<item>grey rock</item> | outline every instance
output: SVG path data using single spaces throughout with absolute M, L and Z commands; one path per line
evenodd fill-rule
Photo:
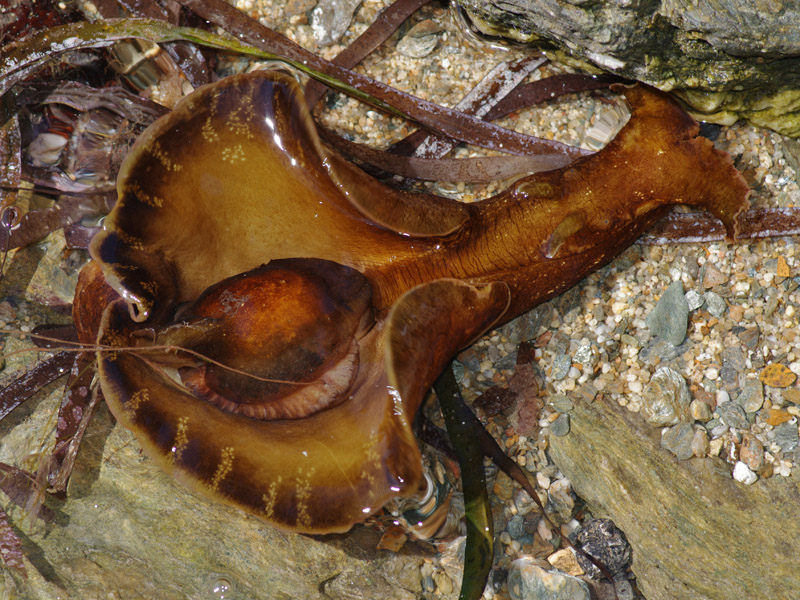
M 705 304 L 706 308 L 711 315 L 718 318 L 722 316 L 727 309 L 727 305 L 722 297 L 711 291 L 709 291 L 704 294 Z
M 746 380 L 742 391 L 737 398 L 736 402 L 743 408 L 746 413 L 756 413 L 763 405 L 764 400 L 763 385 L 759 380 L 755 379 Z
M 789 453 L 794 451 L 798 446 L 798 428 L 797 423 L 792 420 L 775 427 L 770 438 L 782 449 L 784 453 Z
M 749 423 L 746 416 L 745 411 L 741 405 L 733 402 L 726 402 L 718 407 L 717 412 L 718 410 L 719 417 L 723 424 L 739 429 L 745 429 L 749 427 Z
M 692 400 L 690 404 L 690 413 L 692 418 L 697 421 L 706 422 L 711 421 L 712 413 L 708 404 L 700 400 Z
M 570 482 L 565 478 L 561 478 L 552 482 L 547 491 L 549 501 L 564 521 L 565 522 L 571 518 L 575 503 Z
M 397 50 L 404 55 L 414 58 L 422 58 L 430 54 L 435 48 L 439 39 L 439 34 L 442 30 L 440 26 L 431 20 L 424 20 L 413 26 L 397 44 Z
M 590 344 L 582 344 L 575 352 L 573 356 L 573 362 L 581 364 L 587 369 L 591 371 L 598 361 L 598 354 L 596 349 Z
M 704 120 L 730 124 L 738 118 L 747 118 L 756 124 L 769 126 L 788 135 L 800 135 L 800 13 L 798 2 L 779 2 L 775 0 L 635 0 L 598 3 L 578 0 L 459 0 L 479 28 L 487 33 L 528 41 L 545 39 L 554 42 L 560 50 L 593 66 L 646 82 L 681 96 Z
M 640 351 L 638 356 L 640 361 L 645 364 L 650 365 L 667 362 L 679 356 L 683 351 L 684 345 L 678 346 L 660 338 L 656 338 L 649 341 Z
M 549 398 L 549 402 L 557 412 L 562 413 L 566 413 L 570 411 L 574 407 L 574 403 L 567 396 L 563 394 L 555 394 Z
M 566 436 L 569 432 L 569 414 L 560 414 L 556 419 L 556 420 L 551 423 L 550 427 L 552 435 L 559 437 Z
M 689 309 L 689 311 L 692 311 L 702 307 L 705 302 L 705 298 L 695 290 L 688 290 L 685 295 Z
M 310 13 L 310 23 L 314 37 L 320 45 L 327 46 L 338 42 L 349 26 L 355 12 L 360 5 L 362 0 L 319 0 L 315 8 Z
M 569 356 L 565 354 L 559 354 L 554 357 L 551 374 L 551 378 L 557 381 L 565 378 L 571 368 L 572 362 Z
M 646 317 L 646 322 L 652 334 L 676 346 L 680 345 L 685 338 L 687 329 L 689 309 L 683 290 L 683 284 L 679 281 L 674 281 L 665 291 L 654 308 Z
M 693 444 L 694 434 L 694 428 L 688 423 L 680 423 L 663 431 L 661 441 L 661 446 L 673 453 L 679 460 L 686 460 L 694 454 Z
M 642 394 L 642 413 L 648 422 L 657 426 L 674 425 L 681 421 L 688 421 L 690 417 L 689 407 L 691 400 L 687 384 L 680 373 L 669 367 L 660 367 L 652 377 Z
M 547 571 L 537 565 L 530 558 L 524 557 L 513 561 L 509 570 L 507 582 L 509 593 L 512 600 L 590 600 L 591 596 L 588 585 L 581 580 L 556 570 Z

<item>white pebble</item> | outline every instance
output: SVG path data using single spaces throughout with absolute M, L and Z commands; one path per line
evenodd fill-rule
M 704 375 L 710 380 L 715 380 L 719 377 L 719 372 L 717 368 L 715 367 L 709 367 L 709 368 L 705 370 Z
M 717 405 L 720 405 L 730 401 L 730 397 L 727 391 L 723 390 L 716 391 L 716 401 Z
M 738 481 L 746 485 L 751 485 L 759 478 L 743 461 L 737 461 L 733 470 L 733 478 Z

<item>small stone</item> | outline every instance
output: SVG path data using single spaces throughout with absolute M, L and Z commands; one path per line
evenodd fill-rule
M 597 353 L 591 344 L 583 344 L 575 351 L 573 358 L 573 362 L 582 365 L 585 371 L 591 372 L 598 360 L 598 356 Z
M 694 290 L 690 290 L 686 292 L 685 296 L 688 305 L 689 311 L 693 311 L 701 307 L 705 303 L 705 299 L 701 294 Z
M 796 422 L 788 421 L 775 427 L 772 433 L 773 434 L 772 441 L 778 445 L 784 453 L 789 453 L 794 451 L 798 446 L 798 428 Z
M 736 335 L 748 350 L 753 350 L 757 347 L 760 335 L 760 330 L 758 326 L 753 326 L 736 332 Z
M 361 0 L 319 0 L 315 8 L 311 11 L 310 20 L 312 32 L 318 43 L 323 46 L 331 45 L 337 42 L 348 28 L 356 9 L 361 5 Z
M 572 515 L 572 510 L 574 509 L 575 503 L 572 493 L 571 483 L 565 478 L 561 478 L 553 481 L 547 491 L 548 497 L 561 518 L 566 522 Z
M 563 437 L 569 433 L 569 414 L 560 414 L 556 419 L 556 420 L 551 423 L 550 427 L 552 435 L 559 437 Z
M 508 591 L 512 600 L 590 600 L 591 596 L 589 587 L 584 581 L 556 570 L 552 571 L 547 571 L 535 564 L 531 558 L 525 557 L 513 561 L 509 570 L 507 582 Z
M 718 411 L 720 419 L 725 425 L 739 429 L 746 429 L 750 427 L 744 410 L 738 403 L 728 402 L 718 407 Z
M 674 345 L 660 338 L 653 338 L 640 351 L 638 357 L 641 362 L 648 365 L 652 365 L 669 361 L 677 357 L 681 352 L 680 347 Z
M 584 574 L 584 571 L 576 558 L 574 551 L 570 548 L 564 548 L 554 553 L 547 558 L 548 562 L 561 572 L 574 576 L 580 576 Z
M 752 471 L 757 472 L 764 466 L 764 448 L 762 443 L 754 436 L 750 434 L 744 434 L 742 440 L 740 451 L 740 460 L 746 464 Z
M 702 284 L 705 289 L 709 289 L 727 282 L 728 281 L 728 277 L 722 273 L 719 269 L 710 262 L 706 262 L 703 269 L 704 273 L 703 277 Z
M 436 583 L 438 593 L 446 595 L 452 593 L 453 589 L 453 583 L 449 576 L 443 571 L 436 571 L 433 575 L 434 582 Z
M 699 400 L 692 400 L 690 407 L 690 414 L 695 421 L 706 422 L 712 418 L 712 413 L 708 404 Z
M 693 455 L 697 457 L 704 457 L 708 455 L 710 450 L 710 445 L 708 435 L 705 429 L 699 428 L 694 434 L 691 445 Z
M 687 384 L 680 373 L 669 367 L 660 367 L 652 377 L 642 395 L 642 412 L 646 420 L 652 424 L 657 426 L 674 425 L 683 420 L 687 420 L 691 417 L 689 408 L 691 400 Z
M 415 24 L 397 44 L 397 50 L 406 56 L 414 58 L 423 58 L 432 52 L 438 43 L 439 34 L 442 30 L 440 26 L 430 19 L 428 19 Z
M 790 370 L 787 366 L 779 363 L 773 363 L 766 366 L 759 375 L 759 380 L 769 387 L 780 388 L 786 388 L 793 384 L 797 379 L 797 375 Z
M 714 292 L 709 291 L 704 294 L 706 309 L 713 316 L 718 318 L 722 316 L 727 308 L 727 305 L 724 299 Z
M 673 453 L 679 460 L 685 460 L 693 456 L 694 452 L 693 446 L 694 432 L 693 427 L 688 423 L 680 423 L 663 431 L 661 441 L 661 446 Z
M 676 346 L 680 345 L 685 340 L 688 321 L 689 306 L 684 295 L 682 282 L 678 280 L 673 282 L 662 295 L 655 307 L 646 317 L 646 323 L 653 335 L 662 339 Z
M 733 322 L 738 323 L 742 321 L 744 314 L 744 307 L 740 305 L 736 304 L 732 304 L 729 308 L 729 316 Z
M 777 260 L 776 271 L 776 276 L 785 278 L 790 276 L 790 270 L 788 265 L 784 257 L 779 255 Z
M 746 380 L 742 391 L 737 398 L 737 403 L 743 408 L 746 413 L 754 413 L 762 408 L 764 400 L 763 386 L 760 380 L 752 379 Z
M 733 470 L 733 478 L 738 481 L 746 485 L 751 485 L 759 478 L 743 461 L 737 461 Z
M 781 397 L 784 401 L 784 402 L 793 404 L 800 405 L 800 389 L 794 388 L 790 388 L 782 390 Z
M 554 357 L 551 374 L 551 378 L 556 381 L 564 379 L 568 373 L 572 363 L 570 357 L 565 354 L 559 354 Z
M 562 394 L 555 394 L 549 398 L 549 402 L 552 407 L 558 412 L 563 414 L 568 412 L 574 408 L 574 403 L 566 395 Z
M 631 565 L 632 557 L 632 550 L 623 532 L 610 519 L 594 519 L 585 524 L 576 537 L 575 545 L 578 549 L 592 557 L 606 568 L 613 578 L 625 573 Z M 589 559 L 579 553 L 576 557 L 580 565 L 589 576 L 594 579 L 606 577 Z
M 777 426 L 786 422 L 790 420 L 792 416 L 789 412 L 784 409 L 776 408 L 769 408 L 767 411 L 766 418 L 764 419 L 766 423 L 773 426 Z

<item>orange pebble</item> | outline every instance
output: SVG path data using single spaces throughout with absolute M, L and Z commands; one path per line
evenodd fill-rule
M 791 385 L 796 381 L 797 375 L 784 365 L 776 362 L 765 367 L 760 373 L 759 378 L 761 382 L 768 386 L 776 388 L 785 388 Z

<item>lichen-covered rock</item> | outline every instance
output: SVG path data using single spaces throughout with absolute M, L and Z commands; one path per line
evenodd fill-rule
M 675 91 L 705 120 L 729 124 L 738 118 L 746 118 L 759 125 L 768 126 L 788 135 L 800 136 L 800 26 L 800 5 L 794 2 L 775 2 L 771 0 L 642 0 L 595 2 L 567 0 L 459 0 L 478 27 L 486 32 L 526 41 L 545 39 L 554 42 L 563 51 L 593 66 L 652 84 L 662 89 Z

